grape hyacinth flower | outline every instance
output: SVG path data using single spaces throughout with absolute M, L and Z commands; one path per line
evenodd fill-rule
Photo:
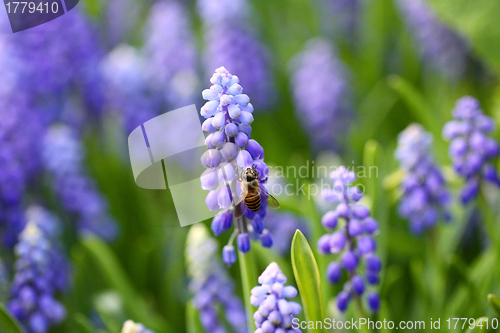
M 29 222 L 24 230 L 20 235 L 18 243 L 15 248 L 15 252 L 18 258 L 15 264 L 15 273 L 11 288 L 11 299 L 8 305 L 8 309 L 19 321 L 28 333 L 43 333 L 48 332 L 49 328 L 59 323 L 65 318 L 66 314 L 64 306 L 54 298 L 55 293 L 68 287 L 69 267 L 66 257 L 61 253 L 57 241 L 57 237 L 60 226 L 59 221 L 52 215 L 40 207 L 32 207 L 26 212 Z
M 306 220 L 290 212 L 275 212 L 269 211 L 266 216 L 266 226 L 270 233 L 276 235 L 281 235 L 273 240 L 273 249 L 282 255 L 286 255 L 290 250 L 292 240 L 296 230 L 300 230 L 307 236 L 309 232 L 309 225 Z
M 261 110 L 272 105 L 275 94 L 275 87 L 270 68 L 270 53 L 268 49 L 257 37 L 251 29 L 248 21 L 250 6 L 247 0 L 223 0 L 219 1 L 205 0 L 198 0 L 197 7 L 204 26 L 204 39 L 205 43 L 204 54 L 204 66 L 208 74 L 215 68 L 223 66 L 233 73 L 237 73 L 242 85 L 244 85 L 248 95 L 251 95 L 256 106 Z
M 339 59 L 332 45 L 326 39 L 314 38 L 307 43 L 304 51 L 296 56 L 292 61 L 291 66 L 292 71 L 291 78 L 292 89 L 296 106 L 296 114 L 311 139 L 310 146 L 316 152 L 327 150 L 338 150 L 341 146 L 341 138 L 345 137 L 353 113 L 350 98 L 351 93 L 346 70 L 344 66 Z
M 402 132 L 398 135 L 398 147 L 394 155 L 399 162 L 401 168 L 405 174 L 401 186 L 403 194 L 399 207 L 400 216 L 409 219 L 411 231 L 418 235 L 427 229 L 432 229 L 440 219 L 448 221 L 450 217 L 449 206 L 451 196 L 447 188 L 441 171 L 437 163 L 435 162 L 431 151 L 433 139 L 431 134 L 425 131 L 421 125 L 417 124 L 411 124 Z
M 268 177 L 269 169 L 263 160 L 264 156 L 264 150 L 257 141 L 251 139 L 251 124 L 254 119 L 252 114 L 253 108 L 248 95 L 242 93 L 243 89 L 239 84 L 239 78 L 229 73 L 224 67 L 220 67 L 215 72 L 211 79 L 212 86 L 202 92 L 203 98 L 208 101 L 201 109 L 201 115 L 206 119 L 202 125 L 202 129 L 208 134 L 205 141 L 209 149 L 201 158 L 202 165 L 207 168 L 201 177 L 201 185 L 204 190 L 209 190 L 206 200 L 207 207 L 213 211 L 223 209 L 214 218 L 212 224 L 213 233 L 217 236 L 231 228 L 233 224 L 234 197 L 239 198 L 241 186 L 236 180 L 242 170 L 248 167 L 255 167 L 258 173 L 260 186 L 263 190 Z M 236 229 L 228 244 L 223 250 L 223 259 L 226 264 L 231 265 L 236 261 L 236 254 L 233 243 L 236 237 L 239 250 L 244 253 L 250 251 L 250 237 L 260 240 L 261 244 L 266 247 L 271 247 L 273 242 L 271 235 L 268 230 L 264 228 L 263 219 L 266 213 L 266 207 L 263 201 L 261 207 L 256 213 L 246 209 L 242 218 L 235 219 Z
M 159 114 L 161 105 L 161 100 L 152 89 L 150 83 L 150 74 L 146 59 L 138 50 L 131 46 L 123 44 L 113 49 L 101 63 L 101 70 L 105 79 L 105 94 L 108 108 L 114 111 L 118 111 L 122 119 L 123 126 L 127 135 L 137 127 Z
M 148 56 L 154 86 L 162 87 L 162 93 L 168 105 L 173 108 L 177 108 L 194 103 L 198 84 L 196 51 L 187 11 L 180 2 L 171 0 L 156 2 L 151 8 L 147 24 L 145 49 Z
M 251 291 L 250 303 L 254 306 L 259 308 L 254 315 L 255 324 L 257 328 L 256 333 L 263 333 L 270 332 L 283 333 L 287 332 L 292 333 L 300 333 L 301 330 L 292 328 L 292 321 L 302 310 L 301 306 L 297 303 L 292 301 L 288 301 L 287 298 L 294 298 L 297 294 L 297 290 L 292 286 L 285 286 L 287 279 L 277 264 L 273 262 L 265 270 L 258 279 L 260 286 L 254 287 Z
M 133 322 L 132 320 L 127 320 L 124 324 L 121 333 L 154 333 L 154 332 L 145 328 L 142 324 Z
M 44 132 L 42 111 L 35 108 L 30 94 L 23 89 L 24 79 L 22 75 L 23 69 L 23 64 L 13 56 L 12 51 L 6 40 L 0 39 L 0 46 L 3 51 L 0 55 L 0 75 L 5 83 L 0 90 L 0 107 L 3 111 L 0 124 L 0 231 L 4 245 L 11 249 L 16 244 L 19 234 L 25 226 L 24 210 L 21 203 L 29 189 L 29 182 L 38 175 L 41 169 L 40 148 L 40 138 Z
M 98 70 L 98 64 L 104 52 L 100 44 L 97 31 L 82 11 L 75 7 L 65 15 L 36 28 L 32 31 L 24 31 L 14 36 L 8 37 L 14 57 L 23 63 L 22 75 L 24 79 L 22 89 L 29 92 L 30 96 L 40 105 L 53 110 L 50 114 L 45 110 L 45 114 L 49 122 L 57 119 L 61 104 L 71 93 L 79 92 L 83 102 L 94 115 L 100 115 L 102 108 L 103 99 Z M 51 32 L 44 31 L 46 29 Z
M 233 282 L 226 271 L 216 254 L 218 250 L 217 242 L 210 236 L 205 226 L 201 224 L 192 225 L 188 235 L 186 250 L 186 257 L 188 265 L 188 271 L 191 279 L 189 287 L 194 296 L 193 300 L 193 304 L 199 313 L 202 324 L 206 332 L 222 333 L 227 331 L 224 321 L 237 333 L 247 333 L 246 324 L 246 317 L 244 308 L 239 298 L 234 295 L 233 288 Z M 220 318 L 220 314 L 224 314 L 226 318 Z
M 118 232 L 118 227 L 114 219 L 109 215 L 107 200 L 98 190 L 94 181 L 88 174 L 84 166 L 84 148 L 76 134 L 71 128 L 61 124 L 56 124 L 49 128 L 43 142 L 43 158 L 44 166 L 51 177 L 54 191 L 60 200 L 62 207 L 68 212 L 75 215 L 78 221 L 78 230 L 83 236 L 93 234 L 109 241 L 114 239 Z
M 441 22 L 436 16 L 433 10 L 426 0 L 397 0 L 396 2 L 414 39 L 415 39 L 418 45 L 420 56 L 425 65 L 429 65 L 431 70 L 436 70 L 451 79 L 457 79 L 461 77 L 465 74 L 468 55 L 468 46 L 464 38 Z
M 492 160 L 499 156 L 500 150 L 498 142 L 487 135 L 494 130 L 495 125 L 493 119 L 483 113 L 480 107 L 479 101 L 469 96 L 465 96 L 458 100 L 453 111 L 454 120 L 448 122 L 443 129 L 443 136 L 450 141 L 449 153 L 455 170 L 466 182 L 460 193 L 460 200 L 464 205 L 476 198 L 479 192 L 482 180 L 495 184 L 500 187 L 500 180 L 496 169 Z
M 327 212 L 322 218 L 322 224 L 326 228 L 335 232 L 322 236 L 318 241 L 318 252 L 322 254 L 334 254 L 339 255 L 336 261 L 331 262 L 327 269 L 327 279 L 330 283 L 337 284 L 342 280 L 342 270 L 346 271 L 349 280 L 344 284 L 343 291 L 337 295 L 337 306 L 341 311 L 345 311 L 352 297 L 359 298 L 364 294 L 367 287 L 378 283 L 381 266 L 381 261 L 375 253 L 376 243 L 373 237 L 379 230 L 377 221 L 371 217 L 369 209 L 358 202 L 364 195 L 357 186 L 350 186 L 356 179 L 355 173 L 342 166 L 329 175 L 334 183 L 333 189 L 323 190 L 323 196 L 326 201 L 337 203 L 336 209 Z M 377 312 L 380 305 L 380 300 L 377 292 L 370 292 L 367 296 L 368 305 L 372 311 Z M 364 262 L 364 277 L 362 266 Z

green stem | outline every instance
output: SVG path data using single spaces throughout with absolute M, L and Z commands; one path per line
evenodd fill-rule
M 358 309 L 359 313 L 359 317 L 362 318 L 368 318 L 368 317 L 364 309 L 362 301 L 360 296 L 356 294 L 355 295 L 356 302 Z
M 253 332 L 257 329 L 254 324 L 253 317 L 256 308 L 251 305 L 250 302 L 251 289 L 257 285 L 257 277 L 256 273 L 255 260 L 252 251 L 245 254 L 238 250 L 239 263 L 241 275 L 245 308 L 246 312 L 248 332 Z
M 495 223 L 495 218 L 494 213 L 489 205 L 485 196 L 482 192 L 478 198 L 477 204 L 480 212 L 482 213 L 486 230 L 494 248 L 500 253 L 500 243 L 497 229 Z
M 446 291 L 445 284 L 446 280 L 444 272 L 446 263 L 444 261 L 441 256 L 441 252 L 438 247 L 438 237 L 437 232 L 439 232 L 435 229 L 428 232 L 428 238 L 429 246 L 427 246 L 427 262 L 431 263 L 428 267 L 432 278 L 432 283 L 431 285 L 433 289 L 431 292 L 433 301 L 432 302 L 434 310 L 428 309 L 435 312 L 435 311 L 444 307 L 443 301 L 445 300 L 446 296 Z M 432 313 L 428 314 L 432 316 Z

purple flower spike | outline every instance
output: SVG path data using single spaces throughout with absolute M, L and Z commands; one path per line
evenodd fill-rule
M 341 139 L 346 136 L 352 114 L 352 109 L 350 101 L 350 88 L 347 78 L 346 70 L 332 46 L 326 39 L 313 39 L 307 43 L 305 50 L 292 60 L 292 73 L 291 80 L 295 103 L 297 107 L 295 111 L 297 115 L 310 137 L 310 145 L 317 152 L 328 149 L 339 150 L 342 146 Z
M 202 155 L 201 162 L 206 169 L 200 178 L 202 188 L 211 191 L 207 194 L 206 203 L 208 208 L 213 211 L 221 209 L 225 210 L 213 219 L 212 230 L 216 236 L 228 230 L 234 222 L 235 231 L 228 244 L 223 251 L 224 262 L 231 266 L 236 260 L 236 254 L 234 250 L 233 242 L 237 238 L 237 248 L 244 253 L 248 252 L 251 248 L 250 239 L 259 240 L 264 247 L 271 247 L 274 241 L 270 231 L 266 229 L 263 220 L 266 215 L 266 206 L 263 199 L 259 209 L 255 212 L 245 208 L 244 215 L 237 219 L 232 219 L 235 208 L 234 198 L 241 196 L 239 192 L 233 193 L 231 189 L 242 189 L 241 174 L 248 168 L 254 168 L 257 172 L 259 185 L 263 190 L 270 170 L 264 161 L 264 150 L 258 142 L 250 138 L 253 107 L 247 94 L 243 94 L 243 88 L 240 84 L 240 78 L 228 72 L 224 67 L 220 67 L 215 72 L 210 80 L 212 86 L 202 91 L 202 96 L 207 102 L 201 109 L 200 114 L 207 119 L 203 122 L 202 129 L 208 134 L 205 141 L 209 150 Z
M 429 65 L 429 70 L 436 70 L 440 72 L 451 79 L 457 79 L 465 74 L 468 54 L 468 46 L 464 38 L 441 22 L 437 18 L 433 10 L 426 0 L 397 0 L 396 2 L 406 22 L 407 27 L 418 45 L 420 56 L 425 65 Z
M 286 299 L 296 297 L 298 291 L 293 287 L 284 285 L 287 280 L 277 264 L 273 262 L 267 267 L 258 280 L 261 285 L 253 288 L 251 292 L 250 303 L 254 306 L 259 308 L 254 315 L 255 324 L 257 329 L 254 333 L 277 332 L 302 332 L 297 329 L 292 329 L 292 322 L 295 317 L 300 314 L 302 309 L 300 305 Z
M 218 244 L 210 235 L 206 227 L 200 223 L 191 227 L 187 237 L 186 250 L 187 268 L 190 279 L 189 286 L 190 291 L 193 296 L 192 301 L 194 306 L 199 312 L 202 325 L 206 332 L 226 332 L 226 322 L 231 327 L 231 331 L 238 333 L 247 333 L 246 328 L 246 318 L 244 308 L 241 301 L 234 292 L 234 285 L 233 281 L 217 255 L 219 251 Z M 226 264 L 231 265 L 236 261 L 236 252 L 234 247 L 227 245 L 223 251 L 223 259 Z
M 146 38 L 145 49 L 148 56 L 151 76 L 155 86 L 163 89 L 162 94 L 169 107 L 176 108 L 192 103 L 197 93 L 199 81 L 196 71 L 197 64 L 195 42 L 190 27 L 188 14 L 181 2 L 170 0 L 157 1 L 151 8 L 145 31 Z
M 465 96 L 458 100 L 453 111 L 454 119 L 446 124 L 443 131 L 443 136 L 450 141 L 450 148 L 449 153 L 452 160 L 455 171 L 465 180 L 466 184 L 462 189 L 460 195 L 461 202 L 465 205 L 477 197 L 479 193 L 482 180 L 484 180 L 500 186 L 498 174 L 493 160 L 497 158 L 500 153 L 499 145 L 497 141 L 487 135 L 494 129 L 494 123 L 492 119 L 483 113 L 480 107 L 479 101 L 469 96 Z
M 52 184 L 55 192 L 61 202 L 62 207 L 69 212 L 75 214 L 79 222 L 78 226 L 80 234 L 85 235 L 93 234 L 109 241 L 114 239 L 118 233 L 118 227 L 115 221 L 109 214 L 107 201 L 98 190 L 94 181 L 88 174 L 84 166 L 84 148 L 76 133 L 70 128 L 64 125 L 53 125 L 48 131 L 43 141 L 43 163 L 52 178 Z
M 228 87 L 229 94 L 245 94 L 251 96 L 254 103 L 261 110 L 272 105 L 276 90 L 270 67 L 270 53 L 265 45 L 259 40 L 257 35 L 250 25 L 249 14 L 250 5 L 248 0 L 197 0 L 198 10 L 202 20 L 205 34 L 204 64 L 208 72 L 223 65 L 232 72 L 237 73 L 241 83 L 241 87 L 236 81 Z M 253 104 L 247 104 L 244 109 L 239 110 L 235 109 L 236 113 L 241 113 L 243 118 L 250 118 L 253 111 Z M 245 99 L 242 95 L 239 99 Z M 234 111 L 230 109 L 230 114 Z M 245 111 L 248 115 L 243 115 Z
M 378 283 L 381 266 L 380 260 L 374 253 L 376 249 L 376 243 L 373 237 L 378 231 L 378 224 L 370 215 L 369 208 L 357 202 L 363 197 L 362 191 L 353 190 L 352 182 L 356 180 L 356 174 L 342 166 L 330 174 L 338 195 L 332 196 L 329 191 L 325 191 L 324 199 L 337 204 L 335 210 L 329 211 L 323 216 L 322 223 L 329 230 L 334 229 L 332 234 L 326 234 L 319 239 L 317 246 L 320 253 L 325 255 L 334 254 L 337 258 L 329 264 L 326 272 L 327 280 L 334 285 L 342 281 L 342 272 L 346 271 L 348 278 L 343 289 L 337 296 L 337 306 L 340 311 L 346 311 L 352 297 L 361 297 L 369 285 L 373 285 Z M 366 271 L 365 278 L 360 271 L 363 267 Z M 379 307 L 371 307 L 375 312 Z M 349 194 L 357 193 L 353 196 Z
M 427 229 L 431 229 L 435 226 L 439 219 L 444 220 L 449 216 L 449 203 L 451 196 L 447 188 L 440 167 L 435 161 L 431 150 L 433 138 L 431 134 L 425 131 L 421 125 L 415 124 L 411 124 L 404 131 L 399 134 L 398 141 L 398 147 L 394 155 L 399 162 L 401 168 L 405 174 L 401 186 L 403 194 L 399 207 L 399 212 L 401 216 L 408 219 L 410 223 L 410 229 L 415 234 L 420 234 Z
M 11 288 L 11 299 L 8 305 L 8 309 L 20 322 L 28 333 L 45 333 L 53 326 L 63 321 L 66 315 L 66 311 L 63 305 L 54 298 L 56 292 L 65 291 L 69 285 L 70 270 L 69 263 L 61 249 L 58 237 L 61 230 L 60 222 L 50 213 L 41 207 L 31 206 L 26 213 L 29 222 L 19 237 L 19 241 L 15 248 L 17 258 L 15 266 L 16 270 Z

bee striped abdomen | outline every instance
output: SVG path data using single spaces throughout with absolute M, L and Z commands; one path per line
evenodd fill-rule
M 248 208 L 253 212 L 258 211 L 261 205 L 261 199 L 259 194 L 254 194 L 256 195 L 248 195 L 245 199 L 245 203 Z

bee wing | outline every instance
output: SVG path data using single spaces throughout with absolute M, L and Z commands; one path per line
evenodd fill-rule
M 276 198 L 274 197 L 270 194 L 267 191 L 262 185 L 260 189 L 261 193 L 261 197 L 265 204 L 272 208 L 276 208 L 276 209 L 280 207 L 280 205 Z
M 242 188 L 241 194 L 239 199 L 239 203 L 236 204 L 235 209 L 235 217 L 238 218 L 242 217 L 246 209 L 246 205 L 244 200 L 246 197 L 248 193 L 248 188 L 245 186 L 240 187 Z

